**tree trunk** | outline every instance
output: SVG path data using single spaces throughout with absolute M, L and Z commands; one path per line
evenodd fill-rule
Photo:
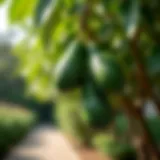
M 138 125 L 136 120 L 134 120 L 136 119 L 128 115 L 129 128 L 128 131 L 129 137 L 131 142 L 137 151 L 137 159 L 140 160 L 150 160 L 149 148 L 145 142 L 143 141 L 143 137 L 139 135 L 141 135 L 142 134 L 140 130 L 139 125 Z M 141 111 L 138 107 L 137 112 L 140 112 L 141 115 L 142 113 Z M 141 107 L 143 106 L 141 103 Z M 136 133 L 135 131 L 136 129 Z
M 160 115 L 160 102 L 157 96 L 153 91 L 152 86 L 147 73 L 143 60 L 141 57 L 142 55 L 140 48 L 139 49 L 137 42 L 138 44 L 139 36 L 140 38 L 141 29 L 140 29 L 138 30 L 137 31 L 137 32 L 135 36 L 132 40 L 130 44 L 131 48 L 131 51 L 133 56 L 135 60 L 135 62 L 137 66 L 137 79 L 139 83 L 140 89 L 141 87 L 141 92 L 142 96 L 145 96 L 146 98 L 150 97 L 154 102 L 156 105 L 158 109 Z
M 155 159 L 155 160 L 159 160 L 160 158 L 160 154 L 158 149 L 153 139 L 152 138 L 150 131 L 147 124 L 145 120 L 140 112 L 137 112 L 137 111 L 131 100 L 127 97 L 125 96 L 121 96 L 121 99 L 122 105 L 126 114 L 128 115 L 128 117 L 132 119 L 136 119 L 140 125 L 140 127 L 142 131 L 143 134 L 142 139 L 143 137 L 142 142 L 143 142 L 148 146 L 152 154 L 154 155 Z

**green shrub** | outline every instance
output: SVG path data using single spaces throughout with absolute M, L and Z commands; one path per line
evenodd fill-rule
M 149 117 L 151 118 L 146 118 L 146 122 L 147 122 L 149 128 L 154 140 L 155 140 L 156 143 L 160 144 L 160 118 L 158 117 Z M 129 126 L 127 119 L 124 115 L 118 115 L 115 119 L 115 126 L 116 134 L 120 136 L 125 134 L 128 129 L 128 124 Z
M 36 121 L 36 119 L 35 115 L 27 110 L 20 107 L 10 106 L 1 106 L 0 109 L 0 155 L 7 151 L 13 145 L 25 135 L 33 125 Z
M 101 152 L 111 157 L 115 160 L 136 160 L 136 152 L 135 150 L 131 145 L 126 143 L 122 143 L 116 140 L 113 135 L 107 134 L 109 135 L 102 133 L 95 135 L 93 138 L 92 142 L 94 147 Z
M 70 92 L 67 91 L 67 93 L 60 93 L 60 94 L 57 100 L 56 107 L 56 120 L 58 125 L 61 129 L 61 130 L 67 134 L 72 136 L 81 144 L 89 144 L 90 134 L 89 127 L 87 122 L 85 119 L 83 109 L 81 102 L 80 90 L 75 90 Z

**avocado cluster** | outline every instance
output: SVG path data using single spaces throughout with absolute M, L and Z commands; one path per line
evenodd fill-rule
M 102 53 L 94 46 L 87 46 L 82 42 L 78 40 L 74 40 L 67 48 L 66 51 L 60 59 L 55 69 L 55 75 L 56 85 L 59 90 L 63 92 L 67 92 L 69 90 L 76 88 L 81 88 L 82 97 L 83 105 L 85 109 L 87 119 L 91 126 L 98 128 L 101 128 L 107 125 L 111 121 L 112 117 L 112 108 L 108 102 L 106 93 L 119 90 L 123 87 L 124 83 L 124 79 L 123 74 L 118 63 L 113 56 Z

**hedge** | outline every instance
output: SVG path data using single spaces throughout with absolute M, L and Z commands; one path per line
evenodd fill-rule
M 0 104 L 0 156 L 1 156 L 6 152 L 16 143 L 29 131 L 36 121 L 36 116 L 31 112 L 23 108 L 16 106 L 1 106 Z

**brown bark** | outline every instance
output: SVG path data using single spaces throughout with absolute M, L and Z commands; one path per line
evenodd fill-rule
M 149 148 L 147 146 L 147 144 L 146 144 L 142 142 L 142 143 L 139 149 L 140 150 L 139 155 L 139 160 L 153 160 L 150 153 Z
M 137 125 L 137 120 L 136 122 L 135 118 L 133 118 L 129 116 L 128 115 L 129 127 L 129 137 L 131 142 L 135 148 L 137 152 L 137 160 L 151 160 L 150 150 L 148 146 L 144 141 L 140 133 L 141 133 L 140 130 L 139 125 Z M 135 131 L 136 129 L 136 133 Z
M 151 152 L 154 156 L 156 160 L 159 160 L 160 158 L 160 154 L 158 149 L 153 139 L 152 138 L 150 131 L 147 124 L 145 120 L 140 112 L 137 112 L 137 111 L 131 100 L 127 97 L 125 96 L 121 96 L 121 100 L 123 108 L 125 112 L 129 117 L 130 118 L 136 119 L 138 122 L 141 128 L 143 134 L 141 138 L 142 138 L 142 142 L 146 144 L 146 148 L 148 146 Z
M 84 7 L 84 9 L 81 16 L 80 22 L 80 26 L 83 34 L 85 33 L 89 39 L 90 40 L 94 42 L 99 43 L 101 41 L 98 37 L 94 35 L 92 31 L 88 28 L 88 20 L 91 14 L 92 10 L 92 5 L 91 1 L 88 0 L 88 1 Z
M 92 28 L 89 28 L 88 23 L 89 20 L 92 15 L 93 11 L 93 9 L 94 1 L 88 0 L 87 0 L 86 5 L 85 3 L 84 9 L 81 16 L 80 21 L 80 28 L 82 32 L 82 34 L 88 36 L 86 37 L 87 39 L 85 40 L 90 41 L 100 44 L 106 44 L 108 43 L 107 40 L 102 38 L 94 33 L 95 32 L 90 29 Z M 113 18 L 112 15 L 108 15 L 108 17 L 104 16 L 105 17 L 99 17 L 102 18 L 102 22 L 106 20 L 106 19 L 108 20 L 109 18 Z M 116 18 L 115 16 L 114 18 Z
M 145 96 L 146 98 L 150 97 L 154 102 L 156 105 L 158 109 L 160 115 L 160 102 L 156 94 L 153 92 L 152 85 L 148 76 L 145 66 L 141 57 L 142 54 L 140 49 L 138 45 L 139 38 L 140 36 L 141 31 L 140 27 L 138 31 L 137 29 L 137 32 L 132 40 L 130 44 L 131 48 L 131 52 L 135 60 L 135 62 L 137 66 L 137 79 L 139 83 L 140 88 L 141 86 L 142 96 Z

